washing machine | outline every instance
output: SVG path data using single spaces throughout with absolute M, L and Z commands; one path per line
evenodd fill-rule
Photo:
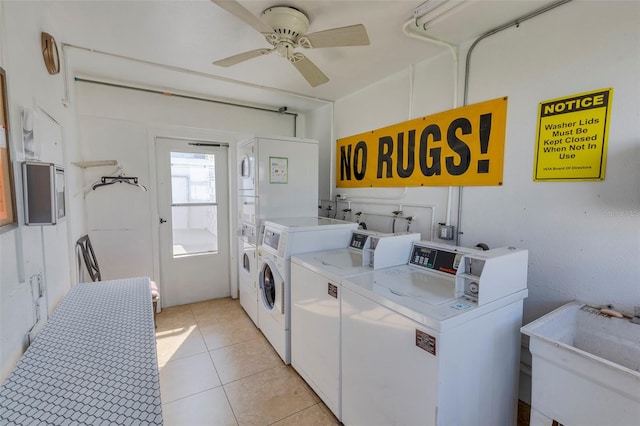
M 291 218 L 273 219 L 265 221 L 262 242 L 258 249 L 259 276 L 258 283 L 258 321 L 263 334 L 286 364 L 290 364 L 291 351 L 290 338 L 290 317 L 291 255 L 327 250 L 347 246 L 353 229 L 357 229 L 358 224 L 334 219 L 315 217 L 305 218 Z
M 429 425 L 512 425 L 516 423 L 521 325 L 523 300 L 527 295 L 527 251 L 508 247 L 484 251 L 420 242 L 413 244 L 408 264 L 348 277 L 343 280 L 342 305 L 342 422 L 346 425 L 424 424 Z
M 344 277 L 367 272 L 378 269 L 407 263 L 412 242 L 420 239 L 420 234 L 414 233 L 386 234 L 363 230 L 353 230 L 348 247 L 333 250 L 295 255 L 291 259 L 291 362 L 293 367 L 318 395 L 337 418 L 341 419 L 340 398 L 340 303 L 342 292 L 341 282 Z

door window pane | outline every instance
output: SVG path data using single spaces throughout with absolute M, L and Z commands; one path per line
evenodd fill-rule
M 175 152 L 171 152 L 172 201 L 173 204 L 182 203 L 203 203 L 205 202 L 216 203 L 215 176 L 215 158 L 213 154 Z
M 205 206 L 172 206 L 173 242 L 173 253 L 174 257 L 203 253 L 218 252 L 217 213 L 217 206 L 213 205 Z
M 218 252 L 218 223 L 215 184 L 215 155 L 208 154 L 171 152 L 172 221 L 173 251 L 173 256 L 177 257 L 195 254 Z

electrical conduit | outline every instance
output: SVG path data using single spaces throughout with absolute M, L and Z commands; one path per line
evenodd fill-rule
M 453 62 L 453 90 L 452 109 L 457 108 L 458 90 L 458 50 L 456 45 L 429 36 L 424 33 L 425 29 L 419 24 L 419 18 L 407 20 L 402 28 L 404 34 L 408 37 L 431 43 L 438 46 L 446 47 L 451 54 Z M 448 188 L 447 204 L 445 220 L 446 225 L 451 225 L 452 206 L 454 195 L 454 188 L 450 185 Z

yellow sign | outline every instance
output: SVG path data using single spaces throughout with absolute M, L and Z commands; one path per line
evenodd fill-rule
M 336 149 L 336 180 L 338 188 L 374 187 L 435 186 L 493 186 L 502 185 L 507 103 L 506 97 L 455 109 L 337 140 Z
M 609 88 L 546 101 L 539 104 L 537 137 L 533 181 L 580 181 L 603 180 L 605 175 L 610 109 L 613 89 Z

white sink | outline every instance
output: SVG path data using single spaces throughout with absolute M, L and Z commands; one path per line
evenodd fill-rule
M 544 424 L 551 419 L 566 425 L 640 425 L 640 325 L 632 323 L 628 318 L 613 318 L 600 314 L 598 310 L 579 302 L 572 302 L 523 327 L 521 331 L 530 337 L 530 350 L 532 354 L 532 410 L 531 425 Z

